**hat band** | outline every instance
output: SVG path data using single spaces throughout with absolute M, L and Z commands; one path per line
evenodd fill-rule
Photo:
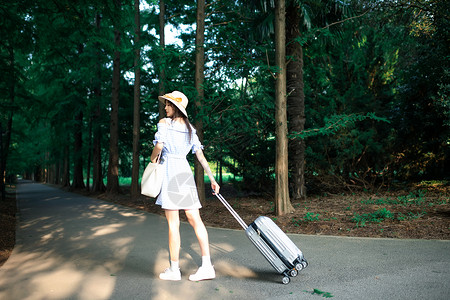
M 180 103 L 182 102 L 182 98 L 178 98 L 174 97 L 169 94 L 166 94 L 162 97 L 165 97 L 177 102 Z

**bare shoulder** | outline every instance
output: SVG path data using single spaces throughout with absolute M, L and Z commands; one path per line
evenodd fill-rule
M 162 118 L 159 122 L 159 124 L 167 124 L 166 118 Z

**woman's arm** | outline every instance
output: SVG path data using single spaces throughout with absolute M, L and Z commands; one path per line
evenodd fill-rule
M 152 163 L 156 163 L 158 155 L 160 154 L 163 148 L 163 143 L 157 143 L 153 149 L 151 156 L 151 161 Z
M 217 195 L 219 193 L 220 187 L 215 180 L 208 163 L 201 149 L 198 149 L 195 153 L 197 158 L 201 164 L 203 168 L 206 172 L 208 177 L 209 177 L 211 183 L 211 187 Z
M 153 150 L 150 158 L 152 163 L 156 163 L 158 155 L 161 154 L 163 148 L 163 144 L 162 142 L 158 142 L 155 146 Z M 161 119 L 159 122 L 159 124 L 166 124 L 166 120 L 165 119 Z

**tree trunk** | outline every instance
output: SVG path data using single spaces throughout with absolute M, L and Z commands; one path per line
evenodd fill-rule
M 88 151 L 88 155 L 86 171 L 86 191 L 89 192 L 90 190 L 91 169 L 92 149 L 92 117 L 89 118 L 88 131 L 88 148 L 87 146 Z
M 101 155 L 101 128 L 99 119 L 101 114 L 99 106 L 94 115 L 94 126 L 93 139 L 93 175 L 92 192 L 100 192 L 100 193 L 105 191 L 105 186 L 103 180 L 102 164 Z
M 96 54 L 98 59 L 96 67 L 97 77 L 97 81 L 94 87 L 94 95 L 96 102 L 96 109 L 94 113 L 93 122 L 93 178 L 92 191 L 100 193 L 105 191 L 105 186 L 103 182 L 102 162 L 101 157 L 101 140 L 102 132 L 100 124 L 101 120 L 101 110 L 100 105 L 102 93 L 101 92 L 101 81 L 102 83 L 101 74 L 101 50 L 98 41 L 96 44 L 97 52 Z M 96 30 L 100 30 L 101 21 L 101 17 L 99 13 L 97 13 L 96 18 Z
M 65 145 L 64 150 L 64 164 L 63 169 L 62 180 L 61 185 L 64 187 L 69 187 L 70 185 L 70 180 L 69 161 L 69 146 L 67 145 Z
M 1 198 L 2 200 L 6 200 L 6 196 L 5 177 L 5 169 L 3 161 L 4 161 L 4 158 L 3 158 L 5 154 L 4 152 L 3 139 L 3 127 L 1 121 L 0 124 L 0 186 Z
M 72 188 L 77 189 L 85 188 L 83 177 L 83 167 L 82 144 L 82 127 L 83 113 L 80 111 L 75 117 L 75 125 L 74 130 L 75 128 L 74 139 L 74 170 Z
M 160 45 L 163 55 L 161 56 L 159 76 L 159 95 L 165 95 L 165 64 L 165 36 L 164 32 L 165 26 L 165 0 L 160 0 L 160 6 L 159 23 Z M 160 119 L 165 116 L 165 106 L 162 102 L 158 101 L 158 107 Z
M 205 0 L 197 0 L 197 14 L 196 21 L 197 19 L 196 40 L 195 45 L 196 45 L 195 68 L 195 87 L 197 91 L 197 98 L 195 99 L 195 103 L 197 112 L 197 116 L 195 124 L 198 136 L 201 143 L 203 143 L 203 132 L 202 109 L 204 98 L 203 81 L 204 83 L 204 42 L 205 20 Z M 205 206 L 205 195 L 204 172 L 203 168 L 198 160 L 195 158 L 194 169 L 196 184 L 200 201 Z
M 135 16 L 135 48 L 134 70 L 135 74 L 134 89 L 134 101 L 133 124 L 133 153 L 132 172 L 131 193 L 131 197 L 136 197 L 140 195 L 139 176 L 140 140 L 140 72 L 140 21 L 139 0 L 134 0 Z
M 300 132 L 304 129 L 305 119 L 305 101 L 303 75 L 303 50 L 301 44 L 294 40 L 300 36 L 300 31 L 299 26 L 301 21 L 300 8 L 292 2 L 287 10 L 286 15 L 287 26 L 286 35 L 286 48 L 287 56 L 291 58 L 287 64 L 287 95 L 289 127 L 289 132 Z M 292 195 L 294 199 L 306 198 L 305 179 L 305 141 L 302 139 L 293 139 L 289 141 L 289 168 L 291 171 L 291 181 Z
M 61 170 L 60 161 L 61 163 L 60 156 L 60 151 L 58 151 L 58 159 L 55 163 L 55 181 L 53 182 L 55 185 L 59 185 L 60 183 L 60 168 Z
M 45 164 L 43 170 L 43 182 L 46 183 L 50 183 L 51 177 L 51 170 L 52 166 L 49 161 L 49 159 L 50 155 L 48 150 L 46 151 L 45 152 Z
M 110 119 L 110 136 L 109 159 L 107 181 L 107 192 L 111 194 L 119 194 L 119 162 L 118 139 L 118 115 L 119 103 L 120 81 L 120 53 L 119 49 L 121 41 L 121 33 L 118 28 L 119 24 L 115 24 L 116 28 L 114 32 L 115 42 L 115 47 L 113 65 L 112 92 L 111 114 Z M 120 10 L 120 0 L 115 0 L 115 6 L 117 10 Z
M 275 192 L 276 214 L 279 216 L 295 211 L 294 210 L 289 198 L 288 177 L 288 151 L 287 128 L 287 113 L 286 108 L 287 104 L 286 93 L 286 72 L 285 45 L 286 41 L 285 30 L 285 0 L 276 1 L 275 14 L 275 60 L 276 64 L 279 69 L 276 80 L 275 95 L 276 106 L 275 110 L 276 142 L 275 182 Z
M 8 119 L 5 132 L 3 132 L 2 125 L 0 122 L 0 142 L 1 146 L 0 157 L 0 186 L 2 199 L 6 199 L 6 189 L 5 185 L 7 161 L 9 150 L 11 138 L 13 117 L 13 106 L 15 99 L 15 88 L 16 84 L 15 69 L 15 55 L 13 46 L 9 46 L 8 48 L 10 64 L 10 77 L 9 94 L 11 109 L 9 113 Z M 3 139 L 3 135 L 5 135 L 5 139 Z

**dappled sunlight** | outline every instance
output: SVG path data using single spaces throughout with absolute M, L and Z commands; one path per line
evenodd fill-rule
M 105 213 L 103 212 L 91 211 L 89 212 L 85 212 L 80 216 L 92 219 L 103 219 L 105 217 Z
M 47 255 L 37 252 L 22 252 L 20 246 L 16 246 L 13 253 L 15 259 L 10 259 L 6 262 L 8 267 L 13 270 L 17 270 L 17 274 L 24 272 L 30 274 L 43 271 L 53 267 L 53 262 L 47 259 Z M 0 285 L 2 280 L 7 278 L 0 277 Z M 38 264 L 34 263 L 39 259 L 40 263 Z
M 42 243 L 47 242 L 50 240 L 54 239 L 58 239 L 63 237 L 63 232 L 64 232 L 63 228 L 58 228 L 49 233 L 44 235 L 41 237 L 41 241 Z M 45 226 L 44 229 L 51 227 L 50 224 L 49 226 Z
M 61 196 L 35 200 L 22 199 L 21 219 L 18 229 L 17 243 L 12 255 L 0 270 L 0 299 L 110 299 L 116 286 L 119 274 L 127 267 L 127 261 L 131 252 L 135 250 L 135 242 L 139 235 L 135 232 L 136 226 L 140 226 L 147 218 L 145 214 L 114 205 L 101 202 L 91 201 L 87 198 L 65 197 Z
M 111 204 L 107 203 L 103 203 L 99 204 L 90 206 L 91 209 L 94 209 L 98 211 L 112 211 L 116 212 L 120 210 L 118 209 L 122 209 L 122 208 L 116 205 Z
M 116 278 L 107 273 L 101 274 L 97 272 L 84 277 L 82 282 L 80 286 L 79 299 L 109 299 L 114 289 Z
M 160 273 L 164 271 L 168 266 L 169 268 L 169 255 L 168 250 L 161 250 L 154 254 L 153 260 L 154 262 L 154 267 L 153 272 L 155 275 L 155 277 L 158 277 Z
M 234 251 L 235 249 L 236 248 L 232 245 L 228 243 L 211 243 L 210 245 L 211 251 L 213 254 L 216 250 L 218 252 L 225 253 L 229 253 Z
M 222 276 L 228 276 L 236 278 L 257 278 L 258 276 L 255 272 L 248 268 L 241 265 L 236 264 L 229 261 L 219 260 L 214 263 L 215 269 L 216 269 L 216 273 L 220 274 Z
M 46 216 L 44 217 L 37 218 L 33 221 L 28 221 L 25 223 L 19 223 L 20 228 L 22 229 L 26 229 L 32 227 L 33 227 L 37 224 L 39 224 L 48 220 L 52 218 L 50 216 Z M 47 228 L 50 226 L 53 226 L 50 224 L 46 224 Z M 42 224 L 41 227 L 43 227 Z
M 111 240 L 111 245 L 110 247 L 114 258 L 121 259 L 127 256 L 131 250 L 133 246 L 133 244 L 134 238 L 129 237 L 127 238 L 118 238 Z
M 216 269 L 217 280 L 200 283 L 188 281 L 188 277 L 196 271 L 201 263 L 201 253 L 195 233 L 189 225 L 183 223 L 180 262 L 182 280 L 178 282 L 168 282 L 159 279 L 159 274 L 170 266 L 167 236 L 167 225 L 164 218 L 110 204 L 95 201 L 89 202 L 82 198 L 68 202 L 65 197 L 42 206 L 30 201 L 34 205 L 23 215 L 19 229 L 18 242 L 10 258 L 0 269 L 0 299 L 99 299 L 121 299 L 129 284 L 144 284 L 144 290 L 148 292 L 148 299 L 199 299 L 213 291 L 219 298 L 226 298 L 231 290 L 221 285 L 220 278 L 226 281 L 238 279 L 258 278 L 257 274 L 245 267 L 241 267 L 239 261 L 229 260 L 229 254 L 237 251 L 235 245 L 213 235 L 210 236 L 219 243 L 213 241 L 210 245 L 212 259 Z M 242 295 L 245 290 L 234 288 L 234 295 Z
M 107 213 L 114 212 L 121 216 L 129 218 L 135 218 L 135 222 L 144 222 L 146 218 L 145 214 L 140 211 L 132 211 L 125 208 L 116 206 L 109 204 L 100 204 L 98 205 L 90 205 L 87 211 L 83 211 L 81 216 L 92 219 L 104 219 Z
M 83 278 L 83 274 L 81 272 L 77 271 L 73 264 L 67 263 L 61 265 L 55 269 L 51 272 L 47 272 L 38 276 L 33 277 L 30 284 L 36 288 L 32 289 L 39 294 L 45 294 L 51 299 L 62 299 L 68 297 L 80 287 L 80 284 Z
M 158 283 L 154 287 L 155 289 L 152 293 L 152 300 L 173 299 L 201 299 L 201 295 L 205 295 L 205 289 L 211 290 L 210 288 L 201 286 L 201 283 L 191 282 L 184 278 L 180 281 L 175 282 L 159 280 Z M 207 299 L 206 297 L 202 299 Z
M 62 198 L 58 196 L 56 197 L 52 197 L 41 200 L 43 201 L 49 201 L 61 199 Z
M 108 299 L 111 295 L 114 289 L 116 278 L 109 275 L 113 272 L 118 271 L 117 262 L 106 266 L 97 266 L 93 269 L 94 259 L 88 263 L 83 259 L 84 263 L 80 265 L 77 259 L 72 259 L 72 261 L 67 261 L 67 257 L 60 256 L 52 251 L 44 252 L 34 252 L 32 253 L 24 251 L 18 247 L 12 257 L 2 268 L 2 275 L 0 278 L 0 286 L 9 286 L 8 291 L 0 290 L 0 299 L 62 299 L 69 298 L 78 293 L 83 296 L 79 299 Z
M 137 219 L 137 221 L 141 222 L 145 221 L 146 218 L 145 215 L 139 212 L 117 212 L 121 215 L 125 217 L 136 217 Z
M 126 248 L 130 245 L 131 245 L 134 239 L 133 237 L 124 237 L 122 238 L 118 238 L 114 239 L 111 241 L 112 247 L 115 247 Z
M 111 234 L 118 232 L 120 228 L 126 225 L 125 223 L 120 223 L 122 224 L 110 224 L 94 227 L 90 230 L 94 231 L 93 237 L 94 236 L 99 236 Z

